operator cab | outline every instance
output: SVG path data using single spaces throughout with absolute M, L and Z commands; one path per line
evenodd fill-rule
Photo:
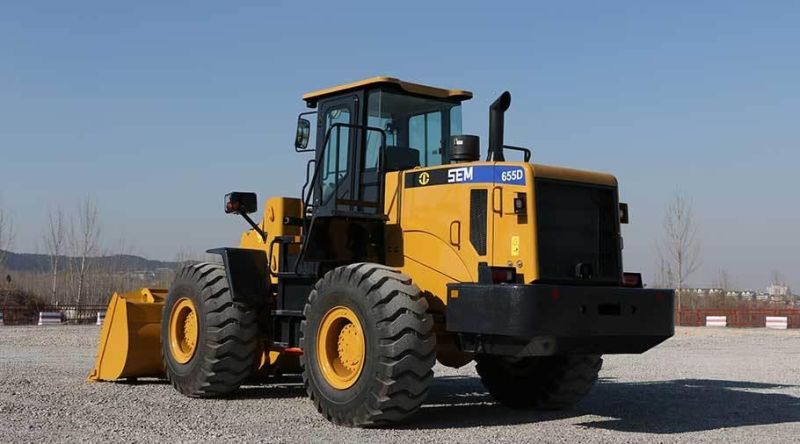
M 335 215 L 383 217 L 383 182 L 385 172 L 445 164 L 450 160 L 446 147 L 451 135 L 461 135 L 461 102 L 472 97 L 469 91 L 444 89 L 406 82 L 390 77 L 375 77 L 361 81 L 308 93 L 302 97 L 309 108 L 316 108 L 317 119 L 315 153 L 315 177 L 309 177 L 303 198 L 316 216 Z M 303 113 L 300 118 L 296 148 L 305 151 L 311 132 L 309 123 L 303 122 Z
M 308 107 L 317 110 L 299 114 L 295 147 L 297 151 L 312 151 L 316 154 L 309 162 L 302 194 L 304 213 L 304 239 L 296 265 L 307 261 L 328 267 L 360 261 L 384 263 L 384 229 L 386 217 L 384 213 L 385 176 L 387 172 L 445 164 L 451 160 L 446 148 L 451 136 L 461 134 L 461 102 L 472 97 L 469 91 L 444 89 L 406 82 L 390 77 L 374 77 L 362 81 L 312 92 L 302 96 Z M 317 123 L 315 132 L 304 116 L 316 113 Z M 316 136 L 312 149 L 308 144 L 313 132 Z

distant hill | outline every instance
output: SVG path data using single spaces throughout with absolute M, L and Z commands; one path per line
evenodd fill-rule
M 92 257 L 87 259 L 90 268 L 102 268 L 132 271 L 154 271 L 161 268 L 170 268 L 174 269 L 178 266 L 177 262 L 152 260 L 133 255 L 110 255 L 112 256 Z M 12 271 L 17 271 L 38 272 L 49 271 L 50 267 L 50 256 L 43 254 L 15 253 L 13 252 L 0 250 L 1 254 L 5 253 L 5 260 L 4 267 Z M 59 256 L 59 268 L 63 269 L 66 265 L 68 261 L 75 261 L 77 264 L 78 258 L 63 256 Z

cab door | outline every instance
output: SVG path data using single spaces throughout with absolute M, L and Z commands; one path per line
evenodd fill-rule
M 334 212 L 337 208 L 337 201 L 352 200 L 356 189 L 355 178 L 355 154 L 357 146 L 357 131 L 352 127 L 336 125 L 356 125 L 358 121 L 358 95 L 347 96 L 321 103 L 318 120 L 318 146 L 316 159 L 319 170 L 314 199 L 315 211 L 325 213 Z

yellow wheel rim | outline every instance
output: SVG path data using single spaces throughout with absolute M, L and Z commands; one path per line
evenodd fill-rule
M 173 357 L 178 363 L 183 364 L 187 363 L 193 356 L 196 349 L 198 337 L 198 321 L 197 312 L 193 303 L 189 298 L 181 298 L 174 305 L 170 314 L 169 331 L 169 339 L 170 349 Z
M 355 313 L 349 308 L 342 306 L 338 306 L 331 309 L 324 315 L 317 334 L 317 360 L 323 376 L 327 383 L 335 389 L 344 390 L 354 385 L 363 370 L 365 355 L 365 341 L 362 326 Z

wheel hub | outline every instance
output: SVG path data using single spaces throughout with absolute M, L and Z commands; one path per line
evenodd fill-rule
M 327 312 L 320 323 L 317 339 L 317 359 L 322 376 L 329 385 L 336 389 L 344 390 L 354 385 L 363 370 L 366 346 L 362 326 L 355 312 L 348 307 L 337 306 Z
M 359 343 L 363 343 L 363 339 L 358 329 L 352 324 L 347 324 L 342 329 L 339 335 L 337 351 L 340 359 L 345 367 L 352 371 L 356 371 L 362 360 L 363 348 L 359 347 Z
M 170 313 L 169 326 L 169 339 L 170 349 L 173 359 L 182 365 L 189 362 L 194 355 L 197 346 L 199 325 L 198 324 L 197 311 L 192 301 L 187 298 L 180 298 L 173 307 Z

